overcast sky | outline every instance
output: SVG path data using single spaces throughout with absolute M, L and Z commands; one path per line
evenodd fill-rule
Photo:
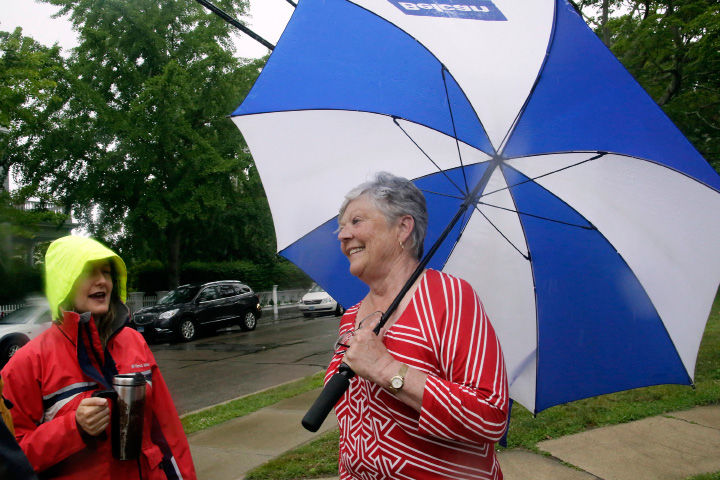
M 77 45 L 76 35 L 72 30 L 68 21 L 62 18 L 54 19 L 50 17 L 60 9 L 51 5 L 30 0 L 0 0 L 0 30 L 12 31 L 18 26 L 23 27 L 23 33 L 48 46 L 58 42 L 63 49 L 68 49 Z M 286 0 L 250 0 L 250 16 L 242 18 L 251 29 L 271 43 L 275 44 L 292 14 L 293 8 Z M 234 28 L 238 56 L 249 58 L 258 58 L 268 53 L 268 49 Z

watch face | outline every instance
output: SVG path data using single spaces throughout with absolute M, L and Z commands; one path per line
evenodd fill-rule
M 398 389 L 402 387 L 403 385 L 403 379 L 399 377 L 394 377 L 391 381 L 391 383 L 392 387 Z

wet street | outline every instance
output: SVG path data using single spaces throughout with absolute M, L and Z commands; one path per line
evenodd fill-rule
M 332 344 L 336 340 L 339 317 L 329 316 L 311 319 L 295 318 L 273 323 L 271 312 L 268 318 L 261 318 L 255 331 L 243 332 L 236 328 L 207 335 L 188 343 L 154 343 L 151 347 L 180 414 L 186 413 L 271 387 L 318 372 L 326 367 L 332 354 Z

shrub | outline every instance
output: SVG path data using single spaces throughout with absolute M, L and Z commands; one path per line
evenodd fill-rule
M 0 304 L 5 304 L 19 302 L 23 301 L 29 294 L 38 294 L 42 295 L 43 289 L 43 284 L 42 271 L 40 267 L 32 267 L 23 262 L 19 259 L 14 258 L 8 259 L 7 258 L 0 262 Z
M 131 289 L 137 291 L 141 291 L 150 294 L 162 290 L 168 290 L 168 273 L 163 263 L 158 260 L 146 260 L 128 267 L 128 284 Z
M 180 284 L 197 283 L 222 280 L 241 280 L 257 291 L 270 290 L 276 283 L 279 289 L 308 288 L 313 281 L 294 265 L 286 260 L 279 258 L 275 261 L 259 264 L 244 260 L 225 262 L 215 262 L 191 261 L 181 266 L 180 279 Z M 169 290 L 167 269 L 159 260 L 148 260 L 130 266 L 128 270 L 128 281 L 130 289 L 150 293 L 160 290 Z

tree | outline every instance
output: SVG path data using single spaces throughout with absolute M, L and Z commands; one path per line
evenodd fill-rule
M 243 149 L 242 137 L 227 116 L 238 104 L 259 71 L 261 62 L 242 62 L 234 57 L 227 25 L 191 0 L 48 0 L 62 7 L 60 14 L 69 14 L 81 42 L 68 61 L 69 78 L 60 117 L 46 134 L 31 145 L 29 158 L 22 163 L 22 173 L 34 191 L 49 193 L 76 213 L 78 219 L 93 235 L 113 241 L 127 258 L 165 258 L 171 272 L 170 285 L 176 285 L 183 256 L 207 239 L 207 232 L 217 231 L 229 211 L 233 212 L 239 199 L 259 198 L 251 157 Z M 236 17 L 246 9 L 246 0 L 227 0 L 219 3 L 225 11 Z M 226 226 L 229 233 L 253 226 L 251 224 Z M 243 217 L 235 214 L 234 221 L 243 222 Z M 244 245 L 245 250 L 255 251 L 252 245 Z
M 18 27 L 13 33 L 0 31 L 0 127 L 9 130 L 0 136 L 0 186 L 4 182 L 5 176 L 9 174 L 10 166 L 27 153 L 27 147 L 33 140 L 41 136 L 51 118 L 61 104 L 56 94 L 64 78 L 64 61 L 57 46 L 48 48 L 38 43 L 31 38 L 22 35 L 22 29 Z
M 720 3 L 716 0 L 584 0 L 579 6 L 586 12 L 593 8 L 598 10 L 598 17 L 586 17 L 613 52 L 717 171 L 720 172 L 720 74 Z
M 44 134 L 62 104 L 57 95 L 64 82 L 65 63 L 57 46 L 48 48 L 23 35 L 21 28 L 11 32 L 0 32 L 0 127 L 4 127 L 0 139 L 0 185 L 4 182 L 12 164 L 23 160 L 31 145 Z M 41 273 L 30 257 L 34 247 L 51 235 L 68 230 L 63 227 L 69 216 L 44 209 L 26 211 L 15 206 L 24 203 L 29 192 L 21 191 L 13 195 L 0 186 L 0 303 L 16 301 L 25 297 L 28 293 L 41 290 Z

